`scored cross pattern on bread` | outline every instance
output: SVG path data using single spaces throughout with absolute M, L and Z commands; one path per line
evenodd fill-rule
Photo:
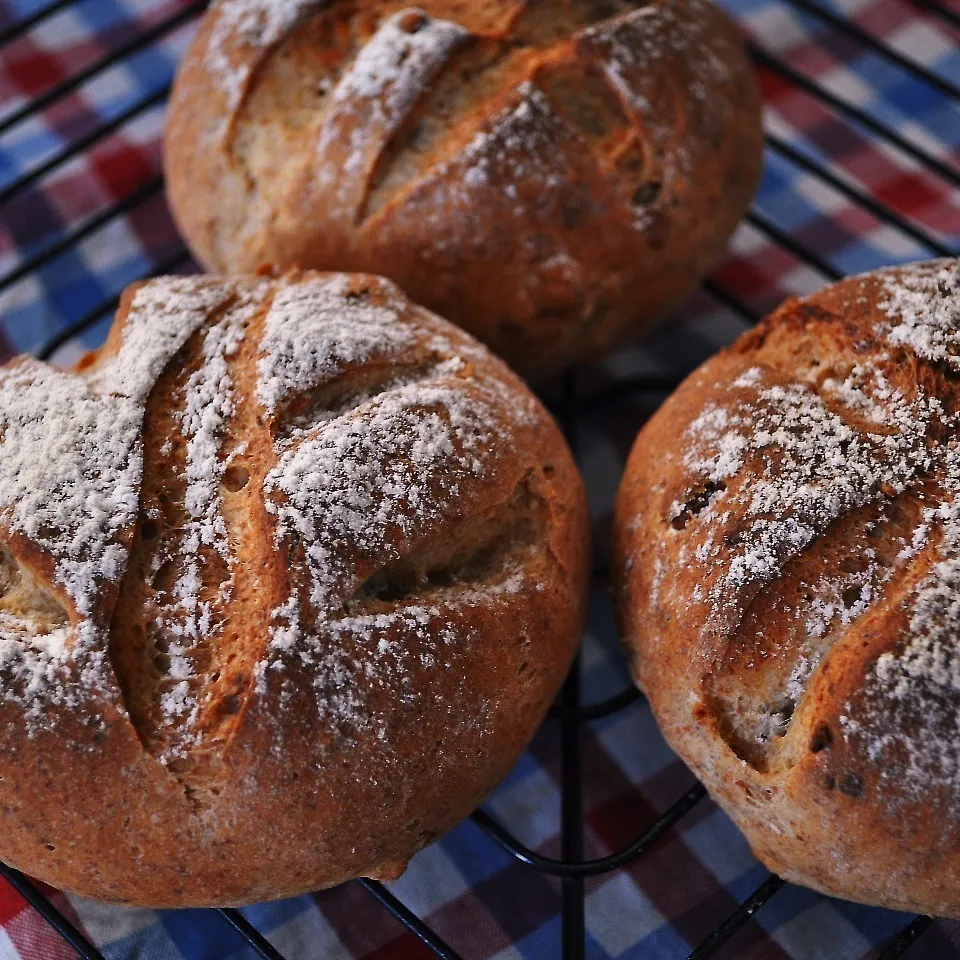
M 366 276 L 292 274 L 254 278 L 193 277 L 152 280 L 126 292 L 106 346 L 70 373 L 25 358 L 0 371 L 0 750 L 11 775 L 0 779 L 0 797 L 11 822 L 0 856 L 64 887 L 107 899 L 144 903 L 238 903 L 320 887 L 358 874 L 395 875 L 412 853 L 469 811 L 518 757 L 570 664 L 584 611 L 588 555 L 584 492 L 557 427 L 520 382 L 478 343 L 410 302 L 388 281 Z M 135 868 L 145 850 L 166 850 L 157 874 Z M 51 816 L 35 820 L 23 798 L 49 795 Z M 115 831 L 116 864 L 106 864 L 92 849 Z M 98 795 L 108 806 L 80 831 Z M 89 798 L 66 800 L 79 783 L 88 785 Z
M 619 609 L 638 677 L 672 743 L 744 830 L 761 859 L 781 875 L 832 894 L 903 909 L 958 915 L 960 867 L 960 601 L 960 336 L 960 266 L 947 260 L 892 269 L 846 280 L 808 298 L 793 300 L 690 377 L 644 429 L 630 460 L 617 508 Z
M 510 0 L 496 3 L 435 0 L 419 5 L 363 0 L 265 5 L 253 0 L 223 0 L 214 6 L 180 72 L 171 106 L 166 158 L 173 208 L 196 253 L 212 268 L 236 271 L 271 263 L 363 270 L 391 276 L 413 297 L 481 337 L 518 369 L 543 375 L 573 356 L 594 354 L 617 336 L 672 305 L 718 252 L 757 183 L 761 137 L 756 85 L 732 22 L 705 0 Z

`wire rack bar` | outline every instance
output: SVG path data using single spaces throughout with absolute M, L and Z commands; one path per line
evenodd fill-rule
M 580 722 L 576 715 L 582 707 L 581 660 L 577 654 L 561 693 L 561 705 L 564 712 L 561 718 L 561 857 L 568 863 L 582 862 L 584 847 L 584 820 L 582 764 L 582 731 Z M 563 960 L 583 960 L 585 953 L 585 889 L 582 876 L 575 874 L 563 875 L 561 886 L 561 930 Z M 579 455 L 579 438 L 577 418 L 578 384 L 576 370 L 570 369 L 562 375 L 559 421 L 574 457 Z
M 37 887 L 20 872 L 0 863 L 0 874 L 42 917 L 83 960 L 106 960 L 103 956 L 89 941 Z
M 808 265 L 835 281 L 841 279 L 844 275 L 818 254 L 811 250 L 779 227 L 763 213 L 756 209 L 747 214 L 746 221 L 750 223 L 772 239 L 780 246 Z
M 910 0 L 913 4 L 925 13 L 938 18 L 945 23 L 952 26 L 960 31 L 960 15 L 939 3 L 933 2 L 933 0 Z
M 581 664 L 578 656 L 567 679 L 561 701 L 568 712 L 561 720 L 562 738 L 562 785 L 561 801 L 562 811 L 561 840 L 562 856 L 565 861 L 575 863 L 582 860 L 584 844 L 584 824 L 582 762 L 582 739 L 580 722 L 574 714 L 580 707 L 581 685 Z M 564 960 L 581 960 L 585 955 L 585 890 L 582 876 L 575 874 L 563 875 L 561 890 L 562 952 Z
M 918 916 L 893 939 L 876 960 L 896 960 L 904 955 L 907 951 L 935 922 L 932 918 L 925 916 Z
M 72 4 L 76 0 L 56 0 L 54 2 L 26 17 L 12 23 L 0 31 L 0 46 L 3 46 L 17 39 L 25 34 L 45 20 Z
M 0 136 L 22 123 L 122 60 L 151 45 L 201 13 L 206 5 L 206 0 L 197 1 L 159 22 L 113 50 L 106 56 L 96 61 L 57 84 L 0 120 Z
M 903 216 L 839 177 L 812 158 L 772 133 L 766 133 L 766 141 L 770 147 L 796 165 L 809 172 L 870 213 L 877 219 L 893 227 L 940 256 L 952 256 L 952 249 L 923 229 L 910 222 Z
M 652 375 L 646 372 L 619 378 L 614 382 L 592 393 L 584 399 L 584 403 L 594 405 L 606 402 L 620 395 L 628 395 L 637 391 L 659 394 L 672 392 L 694 370 L 690 369 L 671 376 Z M 709 278 L 701 282 L 701 288 L 737 315 L 749 326 L 755 326 L 763 318 L 762 314 L 750 307 L 725 286 L 713 278 Z
M 584 397 L 581 402 L 584 406 L 595 405 L 638 391 L 650 393 L 670 393 L 693 370 L 688 370 L 676 375 L 666 376 L 644 373 L 621 377 Z M 749 326 L 757 325 L 762 318 L 762 314 L 745 303 L 725 286 L 713 278 L 707 278 L 699 284 L 703 290 L 738 316 Z M 584 708 L 581 714 L 587 721 L 614 713 L 615 709 L 607 710 L 607 705 L 613 706 L 614 697 L 593 707 Z M 642 695 L 638 692 L 627 690 L 616 696 L 624 698 L 621 706 L 626 706 Z M 562 715 L 562 707 L 556 707 L 550 712 L 557 716 Z M 599 714 L 594 714 L 593 710 L 599 710 Z
M 885 124 L 878 121 L 865 112 L 831 93 L 818 83 L 805 76 L 785 63 L 774 58 L 752 43 L 747 43 L 750 55 L 761 68 L 775 74 L 859 125 L 867 129 L 952 185 L 960 187 L 960 172 L 904 138 Z
M 135 103 L 106 123 L 93 129 L 87 134 L 73 142 L 45 162 L 32 169 L 19 178 L 0 190 L 0 207 L 8 202 L 27 188 L 48 175 L 75 157 L 81 154 L 144 113 L 164 102 L 169 95 L 171 86 L 167 85 Z
M 62 346 L 71 339 L 81 334 L 116 309 L 120 301 L 120 293 L 108 299 L 46 341 L 36 352 L 39 359 L 48 360 Z M 176 271 L 191 261 L 191 255 L 184 247 L 160 262 L 148 276 L 156 276 Z
M 674 391 L 692 370 L 676 376 L 661 376 L 642 373 L 621 378 L 593 392 L 583 400 L 585 407 L 602 405 L 621 397 L 642 393 L 654 396 L 664 396 Z M 603 570 L 604 575 L 609 571 Z
M 49 263 L 76 246 L 118 217 L 126 213 L 162 191 L 164 184 L 164 177 L 158 176 L 144 184 L 119 201 L 105 208 L 99 213 L 57 241 L 32 256 L 0 278 L 0 292 Z
M 767 902 L 784 886 L 785 881 L 773 874 L 689 955 L 688 960 L 706 960 L 711 957 Z
M 248 944 L 262 960 L 287 960 L 238 910 L 230 908 L 222 908 L 218 912 Z
M 762 315 L 746 304 L 721 283 L 712 278 L 708 278 L 701 282 L 701 287 L 722 304 L 737 314 L 750 325 L 754 325 L 762 319 Z
M 589 861 L 571 863 L 565 859 L 556 859 L 544 857 L 517 841 L 514 835 L 481 809 L 470 815 L 473 822 L 511 856 L 545 874 L 561 877 L 586 877 L 602 875 L 621 868 L 642 855 L 670 829 L 706 797 L 706 790 L 699 782 L 680 798 L 639 837 L 625 848 L 611 855 Z
M 827 24 L 835 31 L 855 41 L 946 96 L 953 99 L 960 99 L 960 87 L 904 56 L 891 47 L 883 43 L 852 21 L 841 17 L 811 0 L 786 0 L 790 5 Z
M 622 710 L 631 704 L 641 699 L 641 693 L 635 686 L 631 686 L 610 697 L 592 704 L 583 704 L 575 709 L 567 709 L 561 704 L 551 709 L 550 715 L 559 718 L 572 717 L 582 723 L 607 717 Z
M 398 920 L 413 933 L 442 960 L 463 960 L 460 955 L 432 930 L 415 914 L 379 882 L 367 879 L 356 880 Z

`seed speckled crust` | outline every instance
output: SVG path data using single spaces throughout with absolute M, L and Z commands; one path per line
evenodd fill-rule
M 758 856 L 781 876 L 833 895 L 934 915 L 960 916 L 960 447 L 960 385 L 956 370 L 960 325 L 960 261 L 944 260 L 869 273 L 791 302 L 691 375 L 644 428 L 631 455 L 616 507 L 616 580 L 619 614 L 637 680 L 648 696 L 668 739 L 744 831 Z
M 557 426 L 514 374 L 469 336 L 412 303 L 391 282 L 365 275 L 293 273 L 282 276 L 165 278 L 128 290 L 105 347 L 70 373 L 24 357 L 0 371 L 0 858 L 62 889 L 118 903 L 176 907 L 239 904 L 303 893 L 359 876 L 396 877 L 410 856 L 469 812 L 509 770 L 535 730 L 568 669 L 584 623 L 589 556 L 587 509 L 580 479 Z
M 746 208 L 759 180 L 762 146 L 760 99 L 756 81 L 734 23 L 709 0 L 427 0 L 414 6 L 395 0 L 222 0 L 213 6 L 184 62 L 172 97 L 165 163 L 173 210 L 196 255 L 212 269 L 235 274 L 267 263 L 370 272 L 390 277 L 415 299 L 476 335 L 525 376 L 545 377 L 577 359 L 591 358 L 659 319 L 688 294 L 716 259 Z

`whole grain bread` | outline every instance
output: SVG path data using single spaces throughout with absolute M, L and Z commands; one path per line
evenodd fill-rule
M 466 815 L 509 770 L 533 734 L 570 664 L 583 625 L 588 564 L 587 515 L 581 481 L 557 426 L 513 373 L 470 337 L 411 303 L 389 282 L 370 277 L 305 273 L 277 277 L 159 279 L 128 289 L 105 347 L 71 373 L 22 357 L 0 371 L 0 859 L 60 888 L 115 903 L 167 906 L 242 904 L 329 886 L 356 876 L 395 878 L 411 855 Z
M 883 271 L 847 280 L 809 297 L 789 301 L 770 318 L 692 374 L 643 429 L 632 453 L 616 506 L 615 572 L 620 620 L 635 674 L 668 739 L 746 835 L 758 857 L 779 875 L 829 894 L 926 914 L 960 916 L 960 282 L 960 260 L 946 260 Z
M 758 87 L 733 23 L 707 0 L 427 0 L 416 7 L 390 0 L 220 0 L 209 12 L 182 66 L 173 92 L 166 141 L 166 173 L 173 213 L 196 254 L 210 268 L 226 272 L 253 270 L 266 263 L 376 273 L 395 279 L 410 296 L 475 334 L 525 375 L 544 376 L 577 359 L 591 358 L 660 317 L 690 292 L 718 255 L 756 189 L 761 162 L 762 140 Z

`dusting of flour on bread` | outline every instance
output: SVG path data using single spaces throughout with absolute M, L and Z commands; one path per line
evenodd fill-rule
M 228 282 L 198 284 L 195 279 L 171 277 L 154 280 L 141 286 L 134 295 L 127 318 L 119 354 L 113 362 L 95 370 L 89 381 L 100 393 L 124 395 L 137 403 L 144 403 L 165 366 L 199 327 L 205 323 L 210 315 L 221 308 L 236 295 L 238 285 Z
M 276 295 L 267 314 L 258 367 L 258 399 L 268 412 L 274 413 L 291 392 L 304 392 L 333 377 L 348 365 L 372 361 L 389 362 L 416 342 L 411 330 L 400 322 L 400 313 L 392 304 L 372 304 L 363 294 L 352 294 L 348 277 L 317 278 L 283 288 Z
M 866 680 L 864 704 L 840 718 L 846 735 L 861 741 L 883 780 L 894 782 L 899 793 L 909 799 L 946 805 L 953 813 L 959 813 L 957 795 L 960 785 L 960 757 L 954 745 L 960 740 L 960 717 L 954 705 L 960 692 L 960 502 L 960 450 L 954 444 L 945 456 L 943 487 L 950 499 L 925 509 L 911 549 L 904 555 L 907 563 L 919 555 L 928 559 L 929 570 L 907 599 L 908 628 L 898 649 L 881 654 Z
M 469 38 L 468 31 L 456 23 L 428 17 L 421 9 L 409 8 L 387 19 L 359 52 L 333 90 L 319 137 L 317 169 L 320 182 L 328 187 L 324 203 L 333 214 L 353 217 L 366 192 L 367 182 L 383 150 L 399 129 L 436 71 L 442 68 L 455 49 Z
M 910 405 L 899 396 L 882 407 L 886 424 L 895 423 L 895 432 L 874 434 L 858 431 L 829 407 L 830 384 L 823 386 L 824 397 L 804 384 L 767 382 L 761 369 L 748 370 L 750 380 L 733 383 L 735 391 L 748 384 L 756 399 L 738 400 L 733 396 L 726 405 L 710 403 L 688 429 L 687 467 L 714 485 L 716 490 L 700 515 L 701 521 L 716 521 L 722 512 L 739 506 L 745 517 L 733 558 L 722 555 L 727 568 L 714 587 L 711 598 L 718 609 L 734 602 L 740 590 L 771 579 L 789 558 L 808 546 L 834 519 L 880 495 L 881 488 L 891 494 L 903 491 L 912 477 L 932 464 L 925 440 L 929 422 L 941 412 L 936 400 L 920 397 Z M 725 483 L 736 477 L 748 460 L 760 474 L 737 495 L 725 495 Z M 880 417 L 879 398 L 864 393 L 855 405 L 873 417 Z M 849 403 L 855 379 L 847 379 L 834 394 Z M 678 501 L 671 510 L 674 517 L 680 517 L 686 506 Z M 722 556 L 719 544 L 714 544 L 706 555 L 716 558 Z
M 454 162 L 467 170 L 458 189 L 464 192 L 464 201 L 468 189 L 486 186 L 495 178 L 508 183 L 534 182 L 546 190 L 563 183 L 563 158 L 551 148 L 557 138 L 562 142 L 568 134 L 542 91 L 532 82 L 526 81 L 518 87 L 516 102 L 502 111 L 491 123 L 489 129 L 478 132 Z M 437 179 L 445 179 L 448 167 L 440 165 Z
M 325 635 L 350 638 L 361 652 L 350 653 L 320 644 L 304 627 L 300 598 L 292 594 L 272 612 L 268 656 L 257 668 L 261 690 L 271 670 L 281 669 L 286 656 L 313 665 L 320 714 L 359 729 L 372 722 L 355 690 L 361 676 L 365 685 L 399 676 L 406 657 L 402 650 L 375 638 L 399 622 L 426 647 L 417 656 L 433 658 L 431 634 L 437 632 L 436 617 L 405 607 L 388 615 L 353 616 L 343 606 L 361 585 L 357 569 L 371 571 L 401 557 L 396 545 L 414 542 L 446 515 L 464 480 L 490 468 L 500 395 L 485 385 L 469 389 L 456 378 L 463 361 L 449 352 L 452 345 L 437 337 L 420 337 L 429 348 L 447 353 L 447 359 L 434 363 L 416 382 L 390 381 L 378 395 L 356 397 L 349 406 L 277 441 L 277 463 L 264 480 L 267 510 L 276 518 L 277 550 L 300 546 L 309 578 L 307 600 Z M 323 321 L 324 313 L 296 310 L 275 300 L 273 310 L 284 312 L 284 320 L 266 324 L 259 366 L 258 394 L 269 403 L 291 390 L 299 393 L 334 375 L 347 352 L 353 360 L 390 357 L 390 351 L 409 347 L 411 335 L 394 326 L 389 337 L 370 337 L 379 324 L 388 323 L 390 315 L 363 305 L 360 319 L 334 349 L 325 348 L 320 366 L 305 357 L 291 365 L 286 344 L 303 342 L 305 329 Z M 521 403 L 513 413 L 521 420 L 531 414 Z M 325 334 L 317 327 L 318 342 L 340 328 L 334 324 Z
M 883 276 L 882 285 L 886 299 L 880 302 L 892 325 L 886 335 L 890 343 L 907 347 L 926 360 L 945 363 L 954 369 L 960 369 L 960 264 L 956 261 L 941 260 L 890 271 Z
M 228 465 L 221 449 L 226 429 L 236 410 L 236 395 L 229 362 L 237 353 L 248 324 L 263 306 L 263 290 L 239 294 L 223 317 L 203 334 L 201 363 L 184 384 L 183 405 L 177 417 L 185 444 L 184 493 L 184 522 L 179 534 L 178 562 L 181 571 L 158 618 L 168 636 L 165 654 L 169 659 L 168 680 L 161 696 L 161 709 L 170 722 L 175 720 L 180 731 L 175 743 L 169 744 L 164 758 L 182 753 L 183 743 L 197 742 L 192 730 L 198 718 L 201 705 L 195 691 L 201 679 L 194 663 L 200 644 L 204 644 L 223 630 L 215 612 L 228 600 L 233 588 L 232 576 L 222 581 L 213 596 L 203 587 L 208 580 L 206 552 L 212 550 L 230 567 L 233 562 L 226 524 L 221 511 L 220 487 Z
M 353 599 L 368 578 L 462 515 L 464 491 L 492 481 L 503 453 L 503 425 L 534 423 L 540 415 L 535 401 L 495 377 L 471 376 L 475 363 L 489 363 L 486 351 L 409 303 L 392 284 L 372 277 L 292 276 L 276 279 L 167 278 L 139 287 L 108 350 L 78 375 L 23 358 L 0 370 L 0 521 L 15 538 L 0 550 L 0 672 L 0 698 L 18 703 L 37 728 L 52 705 L 76 706 L 88 695 L 107 694 L 147 657 L 150 696 L 130 712 L 155 757 L 170 768 L 189 762 L 191 750 L 219 742 L 221 696 L 230 718 L 242 694 L 221 656 L 236 592 L 264 586 L 253 571 L 237 566 L 248 519 L 229 496 L 245 488 L 274 534 L 272 548 L 289 563 L 279 582 L 290 590 L 264 612 L 262 647 L 250 653 L 254 689 L 264 693 L 271 675 L 291 663 L 311 665 L 319 717 L 365 729 L 375 720 L 357 683 L 400 686 L 415 663 L 426 670 L 445 662 L 440 648 L 457 638 L 457 617 L 474 603 L 507 600 L 521 590 L 522 569 L 503 569 L 480 584 L 457 584 L 432 593 L 434 605 L 406 601 L 389 611 L 375 595 L 366 607 Z M 138 614 L 129 658 L 107 658 L 113 604 L 118 594 Z M 170 475 L 170 483 L 152 484 L 149 502 L 143 501 L 144 419 L 155 396 L 149 419 L 171 433 L 146 447 Z M 17 547 L 16 534 L 43 552 L 38 566 Z M 138 587 L 122 581 L 136 544 Z M 237 491 L 226 477 L 234 461 L 241 463 Z M 251 444 L 258 445 L 267 462 L 249 460 Z M 412 653 L 396 637 L 405 631 Z
M 6 369 L 0 381 L 0 512 L 10 529 L 31 539 L 54 560 L 56 581 L 68 594 L 82 617 L 93 614 L 100 584 L 117 579 L 124 572 L 125 550 L 118 539 L 136 516 L 142 461 L 139 434 L 142 412 L 126 397 L 95 395 L 76 377 L 25 359 Z
M 2 624 L 4 665 L 19 682 L 0 691 L 0 696 L 16 699 L 27 696 L 63 703 L 65 681 L 54 666 L 77 661 L 91 687 L 103 684 L 102 628 L 98 621 L 100 599 L 105 585 L 118 582 L 125 572 L 131 534 L 138 513 L 143 464 L 141 433 L 146 399 L 158 375 L 205 318 L 232 294 L 228 286 L 171 278 L 154 281 L 138 290 L 130 306 L 126 336 L 116 359 L 105 365 L 94 367 L 86 380 L 25 357 L 0 370 L 0 519 L 7 528 L 30 539 L 53 563 L 54 579 L 73 604 L 77 623 L 66 636 L 60 626 L 41 643 L 29 620 L 5 616 Z
M 311 575 L 311 601 L 319 610 L 327 607 L 334 592 L 349 587 L 348 570 L 340 568 L 337 557 L 345 542 L 370 557 L 391 560 L 387 546 L 396 535 L 413 536 L 437 517 L 441 502 L 455 493 L 459 477 L 482 469 L 484 448 L 489 442 L 495 422 L 484 406 L 449 386 L 403 386 L 328 424 L 281 454 L 279 462 L 265 480 L 269 508 L 279 518 L 278 537 L 299 537 L 307 544 L 306 553 Z
M 759 742 L 781 738 L 837 646 L 879 605 L 894 597 L 903 624 L 888 646 L 867 663 L 861 690 L 845 706 L 840 723 L 844 738 L 882 782 L 893 784 L 890 803 L 925 800 L 960 814 L 960 716 L 955 709 L 960 690 L 960 454 L 960 412 L 951 377 L 960 366 L 960 262 L 938 261 L 888 270 L 848 282 L 876 284 L 878 320 L 860 330 L 832 300 L 823 308 L 800 301 L 784 320 L 815 345 L 809 354 L 778 353 L 794 333 L 768 334 L 776 346 L 755 351 L 771 365 L 756 362 L 726 384 L 716 383 L 715 395 L 690 422 L 683 439 L 687 486 L 668 509 L 667 537 L 677 537 L 681 557 L 694 557 L 702 570 L 693 600 L 702 606 L 709 629 L 737 633 L 755 602 L 769 588 L 798 621 L 785 645 L 783 672 L 757 665 L 758 672 L 781 685 L 785 712 L 769 707 L 778 729 L 760 733 Z M 836 538 L 864 537 L 854 554 L 818 551 L 832 526 L 849 521 L 864 525 L 843 527 Z M 775 584 L 794 559 L 810 578 L 796 588 Z M 818 355 L 817 344 L 842 342 Z
M 280 42 L 286 35 L 304 16 L 327 5 L 330 0 L 219 0 L 213 12 L 215 19 L 206 54 L 211 74 L 216 77 L 227 103 L 228 111 L 234 110 L 239 104 L 259 57 L 255 52 L 252 64 L 249 51 L 232 52 L 232 48 L 241 43 L 261 54 Z
M 668 186 L 690 172 L 691 156 L 675 130 L 676 116 L 673 109 L 648 97 L 657 86 L 649 80 L 669 70 L 671 58 L 682 58 L 691 72 L 688 90 L 696 109 L 709 109 L 718 88 L 731 82 L 730 65 L 715 52 L 700 2 L 690 3 L 693 16 L 681 20 L 672 4 L 662 3 L 646 5 L 627 16 L 596 24 L 582 31 L 583 42 L 595 47 L 600 54 L 599 67 L 623 104 L 642 116 L 647 135 L 655 146 L 654 151 L 664 157 L 663 181 Z M 635 212 L 635 224 L 640 230 L 649 224 L 649 214 L 641 204 Z

